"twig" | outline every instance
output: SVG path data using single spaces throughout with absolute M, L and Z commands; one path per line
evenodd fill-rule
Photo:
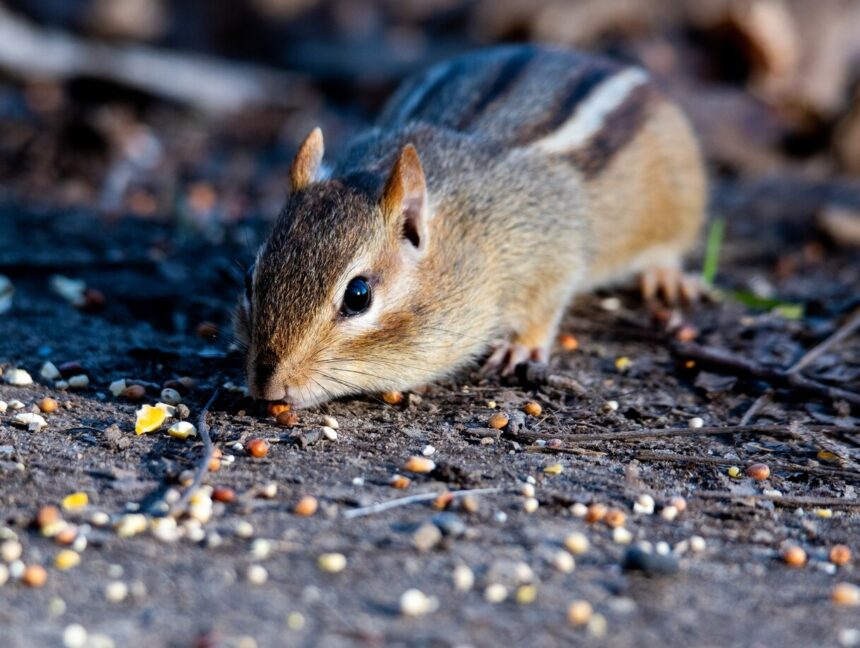
M 395 508 L 421 502 L 431 501 L 439 497 L 440 493 L 436 492 L 430 493 L 422 493 L 375 504 L 365 507 L 349 510 L 343 513 L 343 517 L 349 519 L 361 517 L 386 511 Z M 455 498 L 471 495 L 489 494 L 501 492 L 504 489 L 500 487 L 487 488 L 451 491 L 447 493 Z
M 730 466 L 747 463 L 739 460 L 732 460 L 715 457 L 681 455 L 666 453 L 637 453 L 635 458 L 646 461 L 717 465 Z M 860 480 L 860 472 L 847 470 L 803 466 L 778 462 L 766 462 L 772 470 L 780 470 L 790 472 L 801 472 L 818 476 L 839 477 L 856 480 Z
M 792 496 L 758 493 L 739 493 L 724 491 L 704 491 L 691 494 L 691 498 L 710 499 L 728 499 L 732 500 L 743 499 L 749 499 L 771 501 L 789 506 L 810 506 L 833 507 L 860 508 L 860 500 L 849 500 L 833 497 Z
M 171 515 L 175 516 L 179 514 L 184 510 L 185 506 L 192 495 L 200 486 L 205 475 L 208 472 L 214 449 L 209 432 L 209 427 L 206 421 L 206 416 L 210 408 L 214 403 L 219 393 L 219 389 L 217 387 L 213 392 L 210 398 L 200 413 L 198 421 L 198 433 L 203 443 L 203 453 L 195 469 L 194 477 L 191 484 L 172 508 Z
M 773 426 L 710 426 L 699 428 L 657 428 L 607 433 L 573 434 L 566 437 L 568 441 L 578 443 L 612 441 L 623 441 L 669 437 L 694 437 L 702 435 L 741 434 L 758 434 L 779 437 L 799 437 L 798 433 L 792 430 L 786 425 L 775 425 Z M 843 430 L 835 426 L 807 426 L 820 432 L 836 432 Z

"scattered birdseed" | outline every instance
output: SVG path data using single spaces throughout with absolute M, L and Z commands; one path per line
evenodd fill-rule
M 491 603 L 502 603 L 508 596 L 508 590 L 502 583 L 491 583 L 484 589 L 484 599 Z
M 576 517 L 583 518 L 588 514 L 588 508 L 584 503 L 578 502 L 571 505 L 570 510 L 572 514 Z
M 652 496 L 645 494 L 641 494 L 633 505 L 634 512 L 638 514 L 650 515 L 654 513 L 655 507 L 655 502 Z
M 57 367 L 51 361 L 46 361 L 42 366 L 40 370 L 40 376 L 48 380 L 55 380 L 61 377 L 61 374 Z
M 540 416 L 542 412 L 542 408 L 540 404 L 534 401 L 529 401 L 523 405 L 523 412 L 531 416 Z
M 806 552 L 800 547 L 795 545 L 792 545 L 785 548 L 782 552 L 782 559 L 788 566 L 795 567 L 801 567 L 805 565 L 807 560 Z
M 552 562 L 553 567 L 562 573 L 571 573 L 575 568 L 575 559 L 568 551 L 560 550 L 553 555 Z
M 146 394 L 146 390 L 144 386 L 137 384 L 133 384 L 125 388 L 121 395 L 125 398 L 132 401 L 138 401 L 143 399 Z
M 590 635 L 597 638 L 601 638 L 606 636 L 608 627 L 607 621 L 604 615 L 595 612 L 592 616 L 587 625 L 587 630 Z
M 333 429 L 339 429 L 339 423 L 337 419 L 332 416 L 328 415 L 324 415 L 322 418 L 323 424 Z
M 675 337 L 678 341 L 683 342 L 690 342 L 696 339 L 699 333 L 697 329 L 689 325 L 682 325 L 675 333 Z
M 13 399 L 9 401 L 8 406 L 10 408 L 13 410 L 17 410 L 22 409 L 27 406 L 23 402 L 18 399 Z
M 78 374 L 80 375 L 76 375 L 69 377 L 67 381 L 69 389 L 85 389 L 90 385 L 89 377 L 85 374 Z
M 109 390 L 114 397 L 119 397 L 124 393 L 128 386 L 125 379 L 119 379 L 111 382 L 108 387 Z
M 182 402 L 182 396 L 176 389 L 170 388 L 166 388 L 161 391 L 160 395 L 161 401 L 169 405 L 175 406 Z
M 14 539 L 7 539 L 0 546 L 0 558 L 7 563 L 11 563 L 17 560 L 21 557 L 23 551 L 23 547 L 21 543 Z
M 87 644 L 88 636 L 86 629 L 81 624 L 70 624 L 63 630 L 63 642 L 64 648 L 83 648 Z
M 587 624 L 591 618 L 593 613 L 592 605 L 587 600 L 578 600 L 573 602 L 568 607 L 567 616 L 570 624 L 576 626 L 581 626 Z
M 298 414 L 294 412 L 290 411 L 283 411 L 276 416 L 276 423 L 281 426 L 286 427 L 293 427 L 298 424 L 300 418 Z
M 312 496 L 307 495 L 300 498 L 294 509 L 294 514 L 301 516 L 311 516 L 315 514 L 318 508 L 318 502 L 316 498 Z
M 246 539 L 252 537 L 255 531 L 253 525 L 249 522 L 245 520 L 241 520 L 235 523 L 234 532 L 237 537 L 244 538 Z
M 654 549 L 657 554 L 665 556 L 671 554 L 671 547 L 667 542 L 663 541 L 658 541 L 655 546 Z
M 270 540 L 263 538 L 257 538 L 252 543 L 250 550 L 252 557 L 257 560 L 265 560 L 272 554 L 272 543 Z
M 137 435 L 153 432 L 161 427 L 167 417 L 165 410 L 161 408 L 148 405 L 143 405 L 136 413 L 136 418 L 135 431 Z
M 456 590 L 463 592 L 471 590 L 474 585 L 474 573 L 466 564 L 459 564 L 454 568 L 452 577 L 454 586 Z
M 62 508 L 67 511 L 76 511 L 81 509 L 88 505 L 89 501 L 87 493 L 82 491 L 80 491 L 67 495 L 61 502 Z
M 268 414 L 272 416 L 277 417 L 284 412 L 288 412 L 292 409 L 289 404 L 281 402 L 270 402 L 267 406 L 267 410 Z
M 625 356 L 621 356 L 623 357 L 618 357 L 615 361 L 615 366 L 617 370 L 623 372 L 629 369 L 632 365 L 631 359 Z
M 403 470 L 416 473 L 430 473 L 436 468 L 436 463 L 426 457 L 412 456 L 404 463 Z
M 563 465 L 559 463 L 555 463 L 545 467 L 543 472 L 548 475 L 555 476 L 561 474 L 564 470 Z
M 138 534 L 146 530 L 148 526 L 148 521 L 145 515 L 138 513 L 128 513 L 119 518 L 115 526 L 115 530 L 118 536 L 124 538 Z
M 246 577 L 247 581 L 254 585 L 263 585 L 268 579 L 268 572 L 262 565 L 256 564 L 251 564 L 246 571 Z
M 182 440 L 185 440 L 192 436 L 197 436 L 197 429 L 193 424 L 187 421 L 178 421 L 169 428 L 167 432 L 171 437 Z
M 57 401 L 52 398 L 47 397 L 42 399 L 38 402 L 38 406 L 40 410 L 44 413 L 53 413 L 58 409 L 59 405 Z
M 509 421 L 509 417 L 505 413 L 501 412 L 496 412 L 489 417 L 488 422 L 488 427 L 495 429 L 502 429 L 507 425 Z
M 690 536 L 689 542 L 689 546 L 691 551 L 695 553 L 702 553 L 706 548 L 706 543 L 705 539 L 698 535 Z
M 7 384 L 15 386 L 27 386 L 33 384 L 33 379 L 27 371 L 19 368 L 10 368 L 5 373 L 4 380 Z
M 288 614 L 286 620 L 287 626 L 290 630 L 297 631 L 301 630 L 305 625 L 306 621 L 304 616 L 299 612 L 295 611 Z
M 347 559 L 342 553 L 326 553 L 319 556 L 317 563 L 319 568 L 323 571 L 329 573 L 338 573 L 344 570 L 347 565 Z
M 624 525 L 626 521 L 626 514 L 621 510 L 617 508 L 611 508 L 607 510 L 603 520 L 607 525 L 613 528 L 620 527 Z
M 843 566 L 849 563 L 852 557 L 852 552 L 848 546 L 841 544 L 837 544 L 832 547 L 829 552 L 829 559 L 834 565 Z
M 576 337 L 570 334 L 561 334 L 558 338 L 559 345 L 566 351 L 574 351 L 578 349 L 579 343 Z
M 209 472 L 216 472 L 219 470 L 221 465 L 222 451 L 220 448 L 214 448 L 208 467 Z M 231 463 L 234 459 L 231 455 L 229 463 Z M 227 461 L 227 458 L 224 459 Z
M 525 512 L 531 514 L 538 510 L 539 506 L 539 501 L 533 497 L 529 497 L 524 500 L 523 504 L 523 508 Z
M 70 569 L 79 565 L 81 561 L 80 554 L 70 549 L 64 549 L 57 554 L 54 564 L 57 569 L 64 570 Z
M 387 392 L 383 392 L 381 396 L 383 401 L 388 404 L 393 406 L 401 403 L 403 399 L 403 394 L 398 391 L 391 391 Z
M 668 505 L 663 508 L 660 513 L 661 517 L 667 521 L 673 521 L 677 517 L 678 513 L 678 508 L 672 505 Z
M 586 535 L 580 532 L 572 532 L 565 537 L 564 542 L 565 549 L 574 555 L 583 555 L 589 550 L 590 544 Z
M 43 566 L 36 564 L 25 566 L 21 578 L 23 583 L 31 587 L 38 588 L 42 587 L 47 582 L 47 572 Z
M 622 305 L 621 300 L 617 297 L 608 297 L 603 299 L 599 302 L 602 309 L 608 312 L 612 312 L 616 311 L 620 309 Z
M 265 457 L 268 453 L 270 446 L 269 442 L 264 439 L 257 438 L 247 441 L 244 447 L 245 451 L 251 456 L 257 458 Z
M 411 483 L 410 479 L 404 476 L 397 474 L 395 474 L 390 481 L 391 486 L 397 489 L 405 489 L 409 487 Z
M 489 409 L 494 409 L 498 406 L 497 405 L 496 401 L 492 400 L 486 402 L 488 403 L 486 404 Z
M 0 400 L 0 413 L 4 413 L 7 411 L 8 405 L 5 401 Z
M 704 420 L 700 417 L 694 417 L 688 420 L 688 427 L 695 429 L 702 428 L 704 425 Z
M 633 536 L 631 532 L 624 527 L 619 526 L 614 528 L 612 536 L 615 543 L 620 544 L 629 544 L 633 541 Z
M 231 488 L 224 486 L 218 486 L 213 489 L 212 498 L 215 501 L 225 503 L 230 503 L 234 501 L 236 497 L 235 491 Z
M 735 466 L 732 466 L 727 469 L 727 473 L 729 477 L 733 478 L 737 478 L 740 476 L 741 472 L 739 467 Z
M 817 517 L 822 518 L 828 519 L 833 517 L 833 510 L 829 508 L 816 508 L 812 511 Z
M 530 498 L 535 496 L 535 485 L 528 483 L 522 485 L 520 492 L 524 497 Z
M 860 606 L 860 587 L 850 583 L 844 582 L 840 582 L 835 585 L 832 591 L 831 600 L 837 605 L 849 607 L 856 607 Z
M 761 481 L 768 479 L 770 475 L 770 468 L 765 464 L 761 463 L 757 463 L 749 466 L 746 471 L 747 476 L 753 478 L 754 480 Z
M 37 432 L 48 426 L 47 421 L 40 415 L 30 412 L 24 412 L 15 415 L 14 422 L 19 425 L 26 426 L 29 431 Z
M 406 591 L 401 595 L 399 605 L 401 614 L 405 616 L 415 617 L 424 615 L 433 612 L 438 606 L 438 601 L 433 597 L 429 597 L 421 591 L 413 588 Z
M 521 605 L 527 605 L 533 603 L 537 597 L 537 587 L 533 584 L 526 584 L 518 587 L 515 594 L 515 601 Z
M 594 503 L 589 506 L 585 515 L 585 521 L 589 523 L 596 523 L 601 521 L 605 518 L 608 509 L 605 505 L 598 503 Z
M 782 497 L 782 492 L 776 489 L 763 489 L 762 494 L 771 497 Z
M 472 495 L 466 495 L 460 499 L 460 504 L 463 510 L 469 513 L 475 513 L 479 511 L 480 506 L 478 498 Z
M 427 444 L 423 447 L 421 453 L 425 457 L 431 457 L 436 452 L 436 448 L 432 445 Z
M 338 439 L 338 435 L 336 431 L 332 428 L 328 426 L 322 426 L 321 431 L 322 435 L 327 439 L 331 441 L 335 441 Z
M 686 500 L 680 496 L 672 496 L 669 501 L 669 505 L 675 507 L 679 513 L 685 511 L 687 506 Z
M 609 400 L 604 403 L 602 407 L 603 411 L 607 413 L 616 411 L 619 409 L 619 405 L 618 401 L 614 400 Z
M 175 518 L 168 516 L 155 518 L 151 521 L 151 533 L 159 540 L 166 543 L 178 541 L 179 537 L 179 530 Z
M 10 576 L 9 569 L 4 563 L 0 563 L 0 587 L 4 586 L 8 581 Z

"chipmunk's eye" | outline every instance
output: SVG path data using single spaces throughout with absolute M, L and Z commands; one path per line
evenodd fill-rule
M 255 265 L 251 264 L 245 273 L 244 278 L 245 294 L 249 304 L 252 300 L 253 286 L 253 280 Z
M 341 311 L 344 316 L 353 316 L 365 311 L 370 306 L 371 300 L 371 289 L 367 280 L 363 277 L 356 277 L 351 280 L 348 285 L 345 292 Z

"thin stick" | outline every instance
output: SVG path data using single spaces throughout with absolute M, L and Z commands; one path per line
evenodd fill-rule
M 206 473 L 208 472 L 214 449 L 209 432 L 209 427 L 206 421 L 206 416 L 210 408 L 214 403 L 219 393 L 219 389 L 217 387 L 200 413 L 198 421 L 198 433 L 203 443 L 203 453 L 195 469 L 194 477 L 191 484 L 172 508 L 171 515 L 175 516 L 182 512 L 191 496 L 200 486 Z
M 704 499 L 728 499 L 732 500 L 749 499 L 771 501 L 789 506 L 810 506 L 855 508 L 860 507 L 860 500 L 850 500 L 833 497 L 795 496 L 789 496 L 759 493 L 741 493 L 717 491 L 705 491 L 692 494 L 690 497 Z
M 382 512 L 387 510 L 420 502 L 431 501 L 437 498 L 441 493 L 435 492 L 430 493 L 422 493 L 375 504 L 365 507 L 349 510 L 343 513 L 343 517 L 349 519 L 365 516 Z M 501 492 L 503 490 L 500 486 L 491 488 L 486 488 L 454 491 L 450 491 L 448 494 L 455 498 L 471 495 L 489 494 Z
M 773 425 L 771 426 L 709 426 L 698 428 L 656 428 L 606 433 L 572 434 L 564 438 L 568 441 L 578 443 L 612 441 L 623 441 L 669 437 L 695 437 L 705 435 L 738 434 L 756 434 L 779 437 L 799 437 L 798 433 L 790 429 L 788 425 Z M 824 432 L 834 431 L 832 432 L 844 431 L 836 426 L 820 425 L 822 426 L 809 426 L 809 429 Z
M 636 459 L 646 461 L 716 465 L 729 466 L 748 463 L 740 460 L 735 461 L 716 457 L 679 455 L 675 454 L 651 453 L 637 453 Z M 790 472 L 803 472 L 809 474 L 821 476 L 838 477 L 860 480 L 860 472 L 847 470 L 812 467 L 776 462 L 768 462 L 768 466 L 773 470 L 780 470 Z

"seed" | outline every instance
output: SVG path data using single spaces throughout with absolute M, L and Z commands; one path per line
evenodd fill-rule
M 615 361 L 615 366 L 617 370 L 623 372 L 630 368 L 632 363 L 631 359 L 625 356 L 621 356 L 623 357 L 618 357 Z
M 453 581 L 455 589 L 459 591 L 470 591 L 474 584 L 474 573 L 466 564 L 458 564 L 453 571 Z
M 672 521 L 676 518 L 678 514 L 678 508 L 672 505 L 668 505 L 662 508 L 660 513 L 661 517 L 667 521 Z
M 833 510 L 829 508 L 814 508 L 813 513 L 818 517 L 826 519 L 832 518 L 833 514 Z
M 339 429 L 339 423 L 337 419 L 332 416 L 324 415 L 322 418 L 323 424 L 333 429 Z
M 404 463 L 403 470 L 416 473 L 431 473 L 436 467 L 435 462 L 424 457 L 412 456 Z
M 838 566 L 843 566 L 847 564 L 851 561 L 852 555 L 850 548 L 847 545 L 837 544 L 830 549 L 829 556 L 829 561 Z
M 55 566 L 57 569 L 64 570 L 70 569 L 80 564 L 81 558 L 78 553 L 70 549 L 64 549 L 58 553 L 55 559 Z
M 19 368 L 11 368 L 5 372 L 4 379 L 7 384 L 18 386 L 27 386 L 33 384 L 32 378 L 28 372 Z
M 292 427 L 296 425 L 299 421 L 299 417 L 297 413 L 293 412 L 286 410 L 288 411 L 283 411 L 276 415 L 276 423 L 281 426 L 288 427 Z
M 36 517 L 36 523 L 41 528 L 57 522 L 62 518 L 60 511 L 55 505 L 44 505 L 38 510 Z
M 537 589 L 535 585 L 531 584 L 526 584 L 517 588 L 515 595 L 515 599 L 518 604 L 523 605 L 531 604 L 536 600 L 537 594 Z
M 760 463 L 749 465 L 746 472 L 747 476 L 759 481 L 766 480 L 770 475 L 770 469 L 766 464 Z
M 87 643 L 88 635 L 86 630 L 81 624 L 70 624 L 64 629 L 63 636 L 63 644 L 65 648 L 83 648 Z
M 786 564 L 792 567 L 801 567 L 806 564 L 807 557 L 806 553 L 801 547 L 794 545 L 785 548 L 782 553 L 782 558 Z
M 588 508 L 585 517 L 585 521 L 589 523 L 594 523 L 602 521 L 605 517 L 608 510 L 605 505 L 598 503 L 593 503 Z
M 391 486 L 397 489 L 405 489 L 409 487 L 411 483 L 410 479 L 402 475 L 396 474 L 391 478 L 390 482 Z
M 734 478 L 736 478 L 740 476 L 740 468 L 736 466 L 732 466 L 727 469 L 727 473 L 729 477 Z
M 398 391 L 390 391 L 386 392 L 383 392 L 381 396 L 383 401 L 388 404 L 393 406 L 400 404 L 403 400 L 403 394 Z
M 0 546 L 0 557 L 4 562 L 9 563 L 15 562 L 22 556 L 23 548 L 20 542 L 14 539 L 7 539 Z
M 688 427 L 696 429 L 704 427 L 704 420 L 700 417 L 694 417 L 688 420 Z
M 144 398 L 146 393 L 146 389 L 142 385 L 136 384 L 132 384 L 125 388 L 122 392 L 122 396 L 127 399 L 133 401 L 138 401 Z
M 601 638 L 605 636 L 607 632 L 607 626 L 608 626 L 606 618 L 601 614 L 595 612 L 587 625 L 588 632 L 592 637 Z
M 249 582 L 254 585 L 262 585 L 268 580 L 268 571 L 261 565 L 257 564 L 253 564 L 248 567 L 246 574 L 246 577 Z
M 75 542 L 78 536 L 77 528 L 73 525 L 62 522 L 62 526 L 52 538 L 59 544 L 66 545 L 70 545 Z M 42 530 L 47 529 L 45 526 Z
M 613 529 L 613 541 L 618 544 L 629 544 L 633 541 L 633 536 L 631 532 L 624 527 L 618 526 Z
M 488 422 L 488 427 L 495 429 L 502 429 L 508 424 L 509 418 L 505 413 L 501 412 L 496 412 L 489 417 Z
M 55 364 L 47 360 L 42 366 L 40 370 L 40 376 L 48 380 L 55 380 L 61 377 L 61 374 Z
M 15 415 L 14 419 L 15 423 L 26 427 L 31 431 L 39 431 L 48 425 L 46 420 L 41 416 L 32 412 L 23 412 Z
M 548 475 L 556 476 L 562 473 L 564 469 L 563 465 L 559 463 L 555 463 L 545 467 L 543 472 Z
M 286 403 L 280 402 L 270 402 L 267 407 L 268 414 L 272 416 L 277 417 L 283 412 L 290 412 L 290 405 Z
M 528 483 L 522 485 L 520 492 L 524 497 L 535 497 L 535 485 Z
M 534 401 L 529 401 L 523 405 L 523 412 L 531 416 L 540 416 L 542 412 L 542 408 L 540 404 Z
M 689 325 L 684 325 L 676 331 L 675 336 L 676 339 L 681 342 L 690 342 L 696 339 L 699 334 L 697 329 Z
M 148 433 L 159 429 L 166 419 L 167 415 L 164 409 L 147 405 L 143 405 L 136 413 L 136 420 L 135 431 L 137 435 Z
M 655 507 L 655 501 L 649 494 L 641 494 L 633 505 L 633 509 L 635 513 L 649 515 L 653 514 Z
M 38 406 L 40 410 L 44 413 L 51 413 L 57 410 L 59 406 L 58 402 L 52 398 L 47 397 L 42 399 L 38 402 Z
M 432 456 L 436 451 L 436 448 L 433 446 L 428 444 L 423 447 L 421 452 L 423 456 L 428 457 Z
M 500 603 L 506 599 L 508 595 L 508 590 L 502 583 L 490 583 L 485 589 L 484 594 L 485 600 L 491 603 Z
M 570 334 L 561 334 L 558 338 L 559 345 L 566 351 L 574 351 L 578 349 L 579 345 L 577 338 Z
M 266 456 L 269 450 L 270 446 L 269 442 L 264 439 L 256 438 L 248 441 L 245 445 L 245 451 L 250 455 L 256 458 L 261 458 Z
M 530 514 L 535 512 L 539 507 L 539 502 L 536 498 L 533 497 L 524 499 L 523 508 L 525 512 Z
M 607 526 L 609 526 L 613 528 L 623 526 L 627 519 L 627 517 L 621 509 L 612 508 L 607 511 L 603 519 Z
M 555 553 L 552 560 L 553 567 L 562 573 L 571 573 L 575 568 L 575 559 L 568 551 L 560 550 Z
M 220 468 L 221 465 L 222 451 L 220 448 L 214 448 L 208 467 L 209 472 L 217 472 Z
M 145 515 L 138 513 L 130 513 L 122 516 L 115 525 L 115 530 L 118 536 L 122 538 L 130 537 L 146 530 L 148 525 L 148 521 Z
M 690 549 L 695 553 L 699 553 L 703 552 L 706 548 L 706 542 L 704 538 L 698 535 L 690 536 L 689 543 Z
M 686 500 L 680 496 L 674 496 L 670 498 L 669 503 L 670 506 L 674 506 L 677 510 L 680 513 L 685 511 L 687 506 Z
M 577 502 L 570 506 L 570 512 L 576 517 L 580 518 L 584 518 L 588 513 L 588 507 L 584 504 L 580 502 Z
M 294 509 L 294 514 L 301 516 L 311 516 L 315 514 L 318 508 L 318 502 L 316 498 L 312 496 L 307 495 L 300 498 Z
M 178 421 L 169 428 L 167 432 L 171 437 L 182 440 L 185 440 L 192 436 L 197 436 L 197 429 L 193 424 L 187 421 Z
M 90 382 L 88 376 L 85 374 L 78 374 L 80 375 L 71 376 L 67 381 L 70 389 L 86 389 L 89 385 Z
M 47 580 L 47 572 L 43 566 L 36 564 L 32 565 L 26 566 L 21 577 L 22 582 L 31 587 L 38 588 L 43 586 Z
M 593 611 L 592 605 L 587 600 L 578 600 L 573 602 L 569 605 L 567 614 L 570 624 L 576 626 L 581 626 L 587 624 L 592 617 Z
M 335 441 L 338 439 L 338 435 L 336 431 L 332 428 L 328 426 L 322 426 L 321 431 L 322 435 L 327 439 L 331 441 Z
M 586 553 L 589 549 L 590 544 L 586 535 L 580 532 L 572 532 L 565 537 L 564 542 L 565 547 L 572 555 L 581 555 Z
M 165 403 L 173 406 L 177 405 L 182 402 L 182 397 L 180 393 L 176 389 L 170 388 L 166 388 L 161 391 L 160 396 L 161 400 Z
M 860 606 L 860 587 L 846 582 L 841 582 L 836 584 L 832 592 L 831 598 L 834 603 L 841 606 L 855 607 Z
M 234 501 L 236 496 L 235 491 L 231 488 L 223 486 L 218 486 L 213 489 L 212 496 L 212 500 L 224 503 L 230 503 Z
M 432 502 L 432 507 L 437 510 L 443 510 L 447 508 L 451 503 L 454 499 L 454 495 L 448 491 L 440 493 Z
M 329 573 L 338 573 L 344 570 L 347 565 L 347 559 L 342 553 L 326 553 L 318 556 L 318 567 L 323 571 Z
M 602 410 L 606 413 L 613 412 L 618 410 L 620 406 L 617 400 L 610 400 L 603 403 Z
M 438 603 L 434 597 L 429 597 L 419 590 L 414 588 L 408 590 L 401 595 L 399 605 L 401 614 L 405 616 L 415 617 L 424 615 L 433 611 L 437 607 Z
M 196 331 L 198 337 L 209 340 L 216 338 L 218 335 L 218 329 L 217 325 L 211 322 L 205 321 L 198 324 Z
M 61 505 L 64 510 L 71 511 L 78 510 L 86 506 L 89 502 L 87 493 L 81 491 L 70 494 L 62 500 Z

